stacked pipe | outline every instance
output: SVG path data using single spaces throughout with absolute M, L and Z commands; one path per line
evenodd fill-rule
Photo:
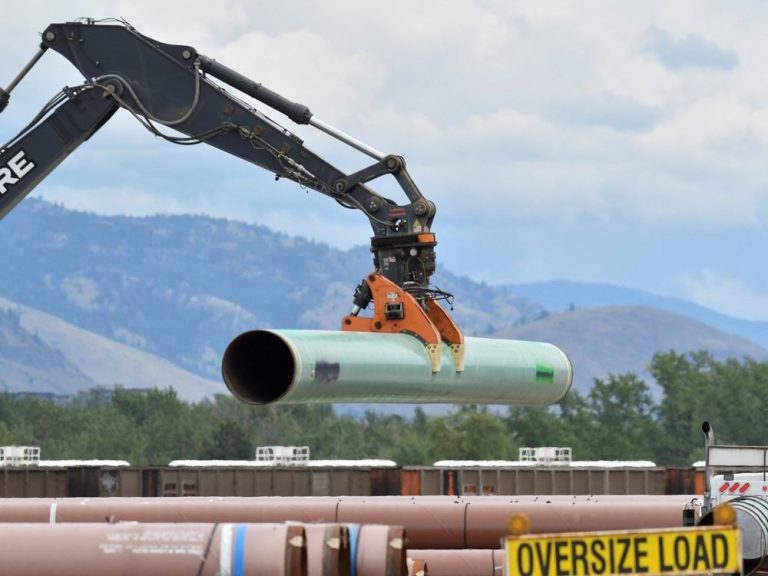
M 409 576 L 419 576 L 419 570 L 425 575 L 438 576 L 502 576 L 505 559 L 505 552 L 501 549 L 458 549 L 454 550 L 408 550 Z
M 693 496 L 617 496 L 487 496 L 465 497 L 439 496 L 305 497 L 219 497 L 16 499 L 0 500 L 0 522 L 82 523 L 87 522 L 186 522 L 209 523 L 218 522 L 241 523 L 283 522 L 403 525 L 407 530 L 409 547 L 429 549 L 497 548 L 506 531 L 509 517 L 521 513 L 529 516 L 531 533 L 676 527 L 681 526 L 682 510 Z
M 46 499 L 0 500 L 0 523 L 11 532 L 15 522 L 37 522 L 40 529 L 62 527 L 39 525 L 71 523 L 78 530 L 86 523 L 109 522 L 174 523 L 250 525 L 254 523 L 300 522 L 306 529 L 309 574 L 346 574 L 345 561 L 360 575 L 379 573 L 387 566 L 386 574 L 404 574 L 406 556 L 412 560 L 411 566 L 434 576 L 460 574 L 497 574 L 503 558 L 500 543 L 506 532 L 509 516 L 522 513 L 529 517 L 531 533 L 679 527 L 683 509 L 691 496 L 489 496 L 465 497 L 435 496 L 410 497 L 385 496 L 381 497 L 271 497 Z M 313 551 L 312 538 L 317 546 L 328 549 L 324 555 Z M 344 550 L 348 541 L 349 555 Z
M 220 524 L 180 523 L 81 523 L 69 524 L 9 523 L 0 525 L 0 553 L 4 574 L 46 576 L 86 576 L 108 574 L 115 576 L 142 574 L 177 576 L 336 576 L 385 574 L 389 576 L 404 576 L 407 572 L 405 552 L 405 535 L 402 527 L 371 525 L 305 525 L 294 523 Z
M 4 573 L 17 575 L 32 574 L 38 576 L 94 576 L 108 574 L 115 576 L 129 576 L 140 574 L 207 576 L 239 574 L 243 576 L 251 574 L 300 576 L 307 573 L 304 528 L 299 525 L 277 524 L 96 524 L 53 525 L 52 524 L 0 524 L 0 554 Z

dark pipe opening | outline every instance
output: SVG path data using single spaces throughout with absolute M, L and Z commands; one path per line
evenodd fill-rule
M 251 404 L 267 404 L 277 400 L 286 393 L 293 379 L 296 366 L 295 360 L 288 344 L 279 336 L 270 332 L 258 330 L 243 333 L 234 339 L 225 350 L 222 361 L 222 373 L 225 384 L 232 394 L 241 401 Z

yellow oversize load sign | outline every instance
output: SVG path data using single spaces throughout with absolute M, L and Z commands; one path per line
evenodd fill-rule
M 592 575 L 737 573 L 741 573 L 741 547 L 739 529 L 734 527 L 708 526 L 692 528 L 623 532 L 599 532 L 541 535 L 509 536 L 506 541 L 506 576 L 569 576 Z

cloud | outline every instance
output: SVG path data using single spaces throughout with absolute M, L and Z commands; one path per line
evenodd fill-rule
M 732 316 L 749 320 L 768 320 L 768 293 L 747 284 L 738 278 L 732 277 L 718 272 L 713 269 L 703 269 L 698 274 L 681 276 L 681 280 L 687 291 L 688 298 L 699 305 L 714 309 Z
M 188 44 L 287 97 L 306 105 L 321 119 L 384 152 L 404 155 L 417 186 L 439 206 L 434 228 L 439 237 L 439 264 L 479 279 L 524 282 L 562 276 L 652 287 L 664 286 L 680 295 L 688 289 L 669 280 L 681 274 L 701 280 L 700 269 L 718 270 L 757 296 L 768 281 L 768 270 L 749 268 L 768 229 L 768 106 L 768 78 L 765 61 L 768 39 L 756 14 L 763 6 L 748 0 L 740 4 L 652 1 L 619 5 L 609 0 L 553 1 L 459 0 L 455 2 L 392 0 L 385 11 L 365 3 L 342 0 L 279 2 L 168 0 L 161 4 L 146 0 L 30 0 L 23 5 L 4 6 L 1 40 L 0 85 L 6 86 L 32 54 L 47 23 L 83 16 L 123 16 L 145 34 L 162 42 Z M 275 184 L 270 173 L 208 147 L 176 147 L 154 139 L 123 111 L 46 179 L 37 192 L 71 207 L 109 213 L 192 212 L 256 222 L 342 247 L 367 244 L 370 230 L 363 214 L 342 210 L 327 198 L 282 181 Z M 10 107 L 0 116 L 0 142 L 13 135 L 60 87 L 81 82 L 78 72 L 57 54 L 47 54 L 12 95 Z M 309 126 L 296 126 L 276 112 L 263 111 L 303 139 L 309 149 L 350 173 L 369 165 L 370 158 L 345 148 Z M 406 201 L 389 179 L 372 182 L 372 187 L 400 202 Z M 690 248 L 699 244 L 702 254 L 693 261 Z
M 675 39 L 665 31 L 655 26 L 648 29 L 645 35 L 646 47 L 647 52 L 653 55 L 661 64 L 670 69 L 677 70 L 688 68 L 706 68 L 729 71 L 735 69 L 739 63 L 739 58 L 735 53 L 721 48 L 714 43 L 697 35 L 690 34 L 682 39 Z
M 184 200 L 171 196 L 162 196 L 138 187 L 128 185 L 108 186 L 96 186 L 82 187 L 59 184 L 42 186 L 34 194 L 48 201 L 63 205 L 71 209 L 108 215 L 118 215 L 145 216 L 163 213 L 185 213 L 185 207 Z
M 621 131 L 646 131 L 654 127 L 663 116 L 663 112 L 658 107 L 646 105 L 634 99 L 610 93 L 599 93 L 586 97 L 580 97 L 552 105 L 548 116 L 553 120 L 566 124 L 579 124 L 605 126 Z
M 253 31 L 238 36 L 219 49 L 216 58 L 230 67 L 295 101 L 305 104 L 319 117 L 328 120 L 345 119 L 350 113 L 371 107 L 371 94 L 376 93 L 385 80 L 385 65 L 363 49 L 345 51 L 319 31 L 303 29 L 277 34 Z M 283 117 L 276 113 L 270 113 L 278 122 L 283 123 Z

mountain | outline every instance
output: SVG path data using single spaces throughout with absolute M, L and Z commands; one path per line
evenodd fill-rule
M 549 282 L 522 284 L 515 284 L 504 286 L 512 293 L 536 301 L 550 312 L 565 311 L 575 308 L 588 308 L 623 305 L 639 305 L 659 308 L 692 318 L 727 333 L 734 334 L 758 343 L 768 349 L 768 322 L 745 320 L 728 316 L 685 300 L 661 296 L 644 291 L 614 285 L 597 283 L 580 283 L 563 280 L 555 280 Z
M 662 309 L 645 306 L 611 306 L 602 308 L 581 309 L 550 315 L 528 324 L 503 329 L 495 333 L 493 337 L 551 342 L 565 351 L 574 366 L 574 388 L 582 392 L 588 392 L 594 378 L 605 378 L 610 373 L 619 374 L 632 371 L 645 379 L 651 386 L 655 385 L 646 369 L 655 353 L 673 350 L 679 353 L 707 350 L 717 359 L 750 357 L 756 360 L 768 360 L 768 350 L 755 343 L 738 336 L 727 334 L 693 319 Z
M 273 232 L 265 227 L 199 216 L 108 217 L 68 210 L 36 199 L 26 199 L 0 223 L 0 296 L 60 318 L 65 322 L 167 360 L 207 379 L 220 381 L 220 358 L 228 343 L 241 332 L 256 328 L 339 328 L 342 317 L 350 312 L 355 285 L 373 268 L 368 248 L 340 251 L 318 243 Z M 541 316 L 543 308 L 500 287 L 492 287 L 442 270 L 434 276 L 437 285 L 456 294 L 455 319 L 469 335 L 483 334 Z
M 95 387 L 96 383 L 87 376 L 59 351 L 47 345 L 36 335 L 21 327 L 18 313 L 12 310 L 0 309 L 0 391 L 28 391 L 61 395 L 67 394 L 72 391 Z
M 276 233 L 264 227 L 202 216 L 109 217 L 69 210 L 40 200 L 27 199 L 0 223 L 0 354 L 0 386 L 12 390 L 26 389 L 62 393 L 95 385 L 135 387 L 175 385 L 187 399 L 221 391 L 220 358 L 229 342 L 241 332 L 257 328 L 336 329 L 349 310 L 355 285 L 373 268 L 369 251 L 363 247 L 342 251 L 298 237 Z M 614 287 L 590 293 L 589 287 L 574 284 L 507 287 L 490 285 L 440 269 L 433 280 L 441 288 L 455 294 L 455 309 L 451 314 L 467 335 L 552 341 L 563 347 L 573 360 L 578 390 L 586 390 L 596 376 L 633 370 L 641 374 L 655 351 L 708 349 L 718 356 L 768 358 L 768 352 L 756 344 L 706 325 L 695 318 L 654 307 L 623 306 L 591 309 L 583 307 L 630 294 Z M 546 309 L 564 309 L 577 308 L 567 313 L 547 313 Z M 635 299 L 652 296 L 636 292 Z
M 76 327 L 48 314 L 0 298 L 0 390 L 19 392 L 70 396 L 88 389 L 100 387 L 111 388 L 119 384 L 129 388 L 162 388 L 173 387 L 182 399 L 193 401 L 227 390 L 223 384 L 180 369 L 167 361 Z

